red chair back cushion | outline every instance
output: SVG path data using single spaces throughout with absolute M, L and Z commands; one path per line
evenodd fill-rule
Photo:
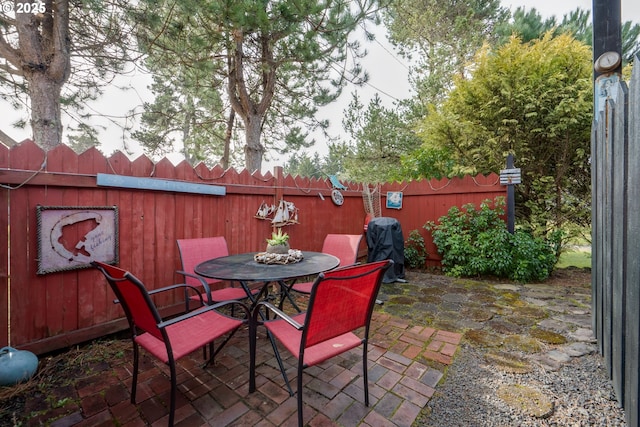
M 194 270 L 197 265 L 206 260 L 229 255 L 228 247 L 224 236 L 217 236 L 215 237 L 184 239 L 177 240 L 182 264 L 183 271 L 194 274 Z M 196 279 L 191 277 L 186 277 L 185 283 L 194 286 L 201 286 L 200 282 Z M 208 283 L 215 283 L 221 281 L 212 279 L 206 279 Z
M 94 262 L 106 271 L 108 281 L 125 312 L 135 326 L 144 331 L 149 333 L 160 340 L 164 340 L 162 334 L 158 328 L 157 325 L 161 320 L 157 311 L 150 298 L 146 289 L 140 280 L 127 271 L 117 267 L 99 262 Z
M 385 260 L 378 262 L 343 268 L 324 273 L 317 279 L 311 294 L 306 321 L 306 340 L 303 347 L 308 347 L 365 326 L 369 323 L 373 307 L 382 279 L 385 270 L 384 266 L 389 261 Z
M 356 263 L 358 251 L 363 235 L 335 234 L 327 234 L 323 244 L 322 252 L 335 256 L 340 259 L 340 266 L 348 266 Z

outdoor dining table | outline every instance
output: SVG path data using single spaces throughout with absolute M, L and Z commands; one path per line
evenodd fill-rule
M 275 283 L 279 288 L 279 308 L 281 309 L 286 297 L 288 299 L 299 313 L 300 311 L 294 300 L 289 294 L 287 285 L 285 281 L 321 273 L 338 267 L 340 260 L 335 256 L 319 252 L 302 251 L 303 257 L 299 262 L 283 264 L 272 264 L 260 263 L 255 260 L 255 256 L 259 252 L 245 253 L 216 258 L 205 261 L 196 266 L 194 272 L 202 276 L 215 279 L 240 282 L 245 291 L 252 302 L 251 311 L 255 308 L 258 302 L 270 298 L 269 287 Z M 290 395 L 293 393 L 284 369 L 283 362 L 277 349 L 275 340 L 268 330 L 267 336 L 274 350 L 274 353 Z M 263 282 L 260 291 L 255 297 L 249 288 L 248 282 Z M 269 316 L 259 313 L 264 321 Z
M 312 276 L 335 268 L 339 265 L 340 261 L 337 257 L 320 252 L 302 251 L 303 258 L 298 262 L 283 264 L 268 264 L 255 261 L 255 256 L 258 252 L 245 253 L 216 258 L 205 261 L 196 266 L 194 271 L 201 276 L 220 280 L 235 281 L 239 282 L 246 291 L 254 306 L 259 301 L 270 298 L 269 289 L 270 285 L 277 284 L 280 288 L 279 294 L 280 298 L 279 307 L 284 303 L 284 298 L 288 298 L 296 309 L 300 311 L 288 292 L 288 287 L 285 281 L 308 276 Z M 260 292 L 254 296 L 247 285 L 251 282 L 263 282 Z

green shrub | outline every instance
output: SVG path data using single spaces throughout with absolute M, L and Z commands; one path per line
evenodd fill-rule
M 556 253 L 553 246 L 554 242 L 532 237 L 528 232 L 516 231 L 513 236 L 511 245 L 513 257 L 512 264 L 512 270 L 508 277 L 516 281 L 524 283 L 534 281 L 540 281 L 546 279 L 552 271 L 557 261 Z
M 423 268 L 428 255 L 426 250 L 424 238 L 421 235 L 418 230 L 412 230 L 409 235 L 404 247 L 404 259 L 407 266 L 411 268 Z
M 504 213 L 504 198 L 500 197 L 492 202 L 485 200 L 477 211 L 473 204 L 465 204 L 462 208 L 452 207 L 445 216 L 441 217 L 438 224 L 429 221 L 424 227 L 432 232 L 433 241 L 442 257 L 441 263 L 445 274 L 458 277 L 467 276 L 490 276 L 505 277 L 520 282 L 542 281 L 549 276 L 557 260 L 557 252 L 561 236 L 559 232 L 553 233 L 548 240 L 536 238 L 526 231 L 518 230 L 512 235 L 507 231 L 506 224 L 502 217 Z

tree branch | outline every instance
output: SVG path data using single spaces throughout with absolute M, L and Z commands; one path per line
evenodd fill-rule
M 8 63 L 12 65 L 19 70 L 22 58 L 18 50 L 14 48 L 5 40 L 4 35 L 0 34 L 0 56 L 6 59 Z M 10 68 L 1 67 L 1 68 L 8 72 L 12 74 L 18 74 L 14 71 L 12 72 Z

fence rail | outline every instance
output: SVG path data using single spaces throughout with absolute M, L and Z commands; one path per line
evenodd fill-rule
M 333 203 L 330 196 L 333 186 L 330 179 L 314 179 L 284 176 L 281 168 L 265 174 L 205 167 L 202 163 L 194 168 L 185 162 L 174 166 L 167 158 L 155 163 L 143 155 L 132 161 L 119 151 L 107 158 L 94 147 L 79 155 L 63 145 L 45 153 L 34 142 L 26 141 L 11 148 L 0 146 L 0 182 L 6 206 L 0 213 L 1 238 L 7 242 L 0 269 L 0 344 L 18 346 L 40 354 L 98 337 L 125 328 L 121 307 L 113 304 L 113 295 L 97 272 L 90 268 L 38 275 L 37 206 L 57 207 L 114 206 L 118 208 L 119 264 L 139 277 L 151 288 L 173 283 L 175 271 L 180 266 L 176 239 L 221 235 L 226 237 L 231 253 L 263 250 L 272 229 L 271 222 L 255 218 L 258 208 L 263 202 L 277 205 L 280 200 L 291 202 L 298 208 L 299 224 L 287 226 L 292 248 L 319 251 L 326 233 L 362 233 L 366 215 L 363 200 L 364 184 L 342 181 L 344 202 L 340 207 Z M 507 194 L 496 174 L 439 181 L 435 180 L 385 184 L 380 187 L 381 215 L 398 219 L 406 237 L 411 230 L 419 229 L 427 242 L 431 265 L 438 263 L 437 251 L 423 225 L 444 215 L 451 206 L 472 203 L 479 205 L 482 201 Z M 169 180 L 183 187 L 190 183 L 224 187 L 224 195 L 101 186 L 97 184 L 97 174 L 108 174 L 139 179 Z M 386 191 L 403 192 L 402 209 L 388 209 L 384 206 Z M 159 301 L 164 307 L 173 308 L 175 297 Z
M 603 356 L 619 402 L 624 408 L 628 426 L 638 426 L 639 421 L 638 394 L 640 390 L 640 379 L 638 369 L 640 361 L 640 313 L 638 306 L 640 299 L 640 195 L 640 175 L 638 171 L 640 164 L 640 67 L 634 67 L 630 84 L 620 81 L 607 92 L 611 95 L 600 106 L 597 102 L 592 137 L 592 227 L 593 231 L 592 250 L 592 280 L 593 328 L 597 338 L 599 350 Z

